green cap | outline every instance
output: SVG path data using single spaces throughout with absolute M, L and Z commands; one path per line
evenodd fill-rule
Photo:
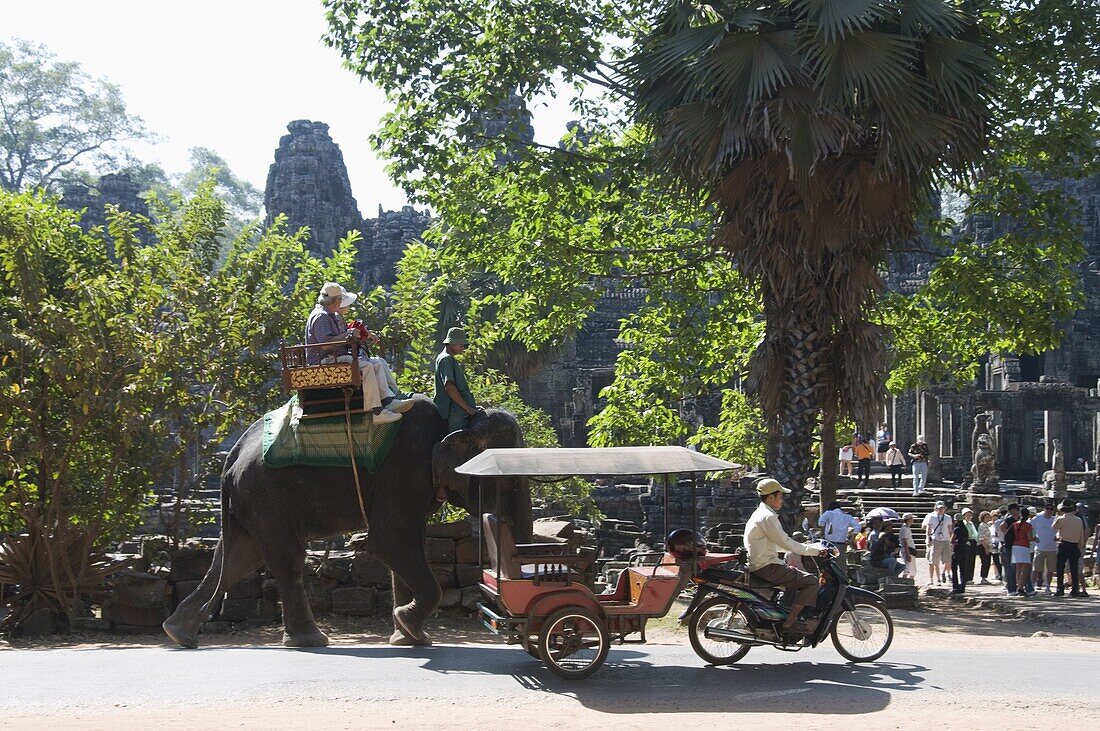
M 456 344 L 467 345 L 467 337 L 464 329 L 460 327 L 453 327 L 449 329 L 445 339 L 443 340 L 444 344 Z

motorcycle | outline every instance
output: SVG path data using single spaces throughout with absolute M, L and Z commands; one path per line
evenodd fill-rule
M 804 609 L 800 619 L 813 629 L 806 635 L 791 635 L 782 631 L 781 626 L 789 614 L 790 596 L 773 586 L 753 577 L 745 567 L 743 551 L 739 556 L 739 564 L 732 568 L 713 567 L 700 570 L 690 579 L 696 586 L 695 595 L 679 619 L 687 624 L 691 646 L 698 656 L 712 665 L 729 665 L 738 662 L 755 646 L 772 646 L 785 651 L 794 651 L 817 646 L 828 636 L 839 653 L 851 662 L 871 662 L 882 656 L 890 646 L 893 636 L 893 622 L 883 598 L 878 594 L 852 585 L 847 575 L 835 564 L 840 552 L 829 546 L 824 546 L 822 555 L 814 558 L 819 574 L 819 588 L 816 605 Z

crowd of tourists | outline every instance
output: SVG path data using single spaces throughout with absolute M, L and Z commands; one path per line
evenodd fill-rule
M 963 593 L 966 586 L 974 581 L 975 566 L 979 565 L 979 584 L 1003 583 L 1005 593 L 1026 597 L 1041 593 L 1061 597 L 1066 595 L 1066 579 L 1068 575 L 1071 597 L 1087 597 L 1084 578 L 1084 557 L 1090 530 L 1095 532 L 1094 547 L 1100 538 L 1100 527 L 1091 527 L 1085 504 L 1066 499 L 1059 504 L 1047 502 L 1041 511 L 1011 502 L 1003 508 L 980 512 L 977 522 L 970 507 L 953 517 L 946 514 L 946 506 L 940 501 L 923 521 L 929 548 L 929 584 L 946 584 L 949 579 L 954 593 Z M 989 579 L 991 568 L 995 578 Z M 1100 576 L 1100 564 L 1095 572 Z
M 838 458 L 840 476 L 854 476 L 859 479 L 861 487 L 866 487 L 869 481 L 872 462 L 877 460 L 889 470 L 892 488 L 900 488 L 903 475 L 907 467 L 911 467 L 913 478 L 913 495 L 919 495 L 926 488 L 928 471 L 929 448 L 922 434 L 918 436 L 905 453 L 899 448 L 886 424 L 880 424 L 872 441 L 869 437 L 857 434 L 853 436 L 851 442 L 842 446 L 839 451 Z
M 916 579 L 916 559 L 922 557 L 914 538 L 914 529 L 922 530 L 926 539 L 929 586 L 952 584 L 952 593 L 963 593 L 967 585 L 974 583 L 977 569 L 979 584 L 1003 584 L 1006 593 L 1021 596 L 1047 595 L 1061 597 L 1067 594 L 1071 597 L 1086 597 L 1084 564 L 1087 541 L 1091 534 L 1094 547 L 1100 546 L 1100 525 L 1091 526 L 1086 505 L 1067 499 L 1057 505 L 1048 501 L 1040 512 L 1012 502 L 1002 508 L 981 512 L 977 517 L 969 506 L 952 517 L 943 501 L 938 501 L 915 529 L 916 515 L 907 512 L 896 521 L 875 517 L 862 522 L 843 510 L 839 502 L 830 503 L 817 521 L 824 538 L 844 554 L 850 549 L 867 551 L 870 565 L 891 575 Z M 1094 555 L 1095 575 L 1100 582 L 1100 555 Z

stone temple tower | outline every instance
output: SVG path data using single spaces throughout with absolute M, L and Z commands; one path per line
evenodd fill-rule
M 292 232 L 304 226 L 309 228 L 311 233 L 309 249 L 320 255 L 328 254 L 349 230 L 362 230 L 363 220 L 352 192 L 342 152 L 330 136 L 328 124 L 306 120 L 296 120 L 288 124 L 289 134 L 282 136 L 267 178 L 264 200 L 268 224 L 279 214 L 287 215 L 288 230 Z

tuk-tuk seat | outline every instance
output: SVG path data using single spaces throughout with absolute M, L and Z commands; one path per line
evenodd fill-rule
M 490 512 L 483 515 L 483 528 L 490 565 L 494 571 L 498 571 L 501 579 L 533 579 L 539 576 L 546 578 L 550 575 L 561 574 L 562 580 L 582 580 L 581 572 L 588 566 L 591 557 L 577 553 L 564 544 L 546 543 L 516 544 L 510 527 Z M 498 552 L 500 561 L 498 566 Z

